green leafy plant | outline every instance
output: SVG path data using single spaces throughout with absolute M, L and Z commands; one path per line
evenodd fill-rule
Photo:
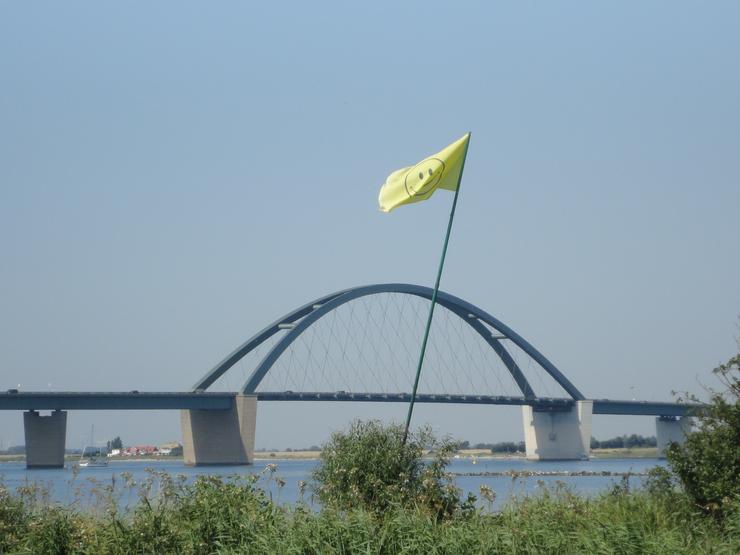
M 4 553 L 8 552 L 18 539 L 26 535 L 29 527 L 29 511 L 27 506 L 21 497 L 12 495 L 4 486 L 0 485 L 0 553 Z
M 667 457 L 670 467 L 675 473 L 684 489 L 694 502 L 706 511 L 720 515 L 740 496 L 740 353 L 714 369 L 714 373 L 725 387 L 722 391 L 710 390 L 710 402 L 705 410 L 698 414 L 699 428 L 688 436 L 683 445 L 672 443 L 667 452 Z
M 458 512 L 471 511 L 475 501 L 474 496 L 463 501 L 446 470 L 450 457 L 457 448 L 453 441 L 437 439 L 428 427 L 409 435 L 407 443 L 403 442 L 403 427 L 399 425 L 384 425 L 378 421 L 354 421 L 346 432 L 334 433 L 329 442 L 324 445 L 321 452 L 321 462 L 313 474 L 316 495 L 324 506 L 344 510 L 361 508 L 380 514 L 394 506 L 403 507 L 415 506 L 427 509 L 437 518 L 446 518 Z M 428 449 L 431 459 L 424 462 L 423 457 Z

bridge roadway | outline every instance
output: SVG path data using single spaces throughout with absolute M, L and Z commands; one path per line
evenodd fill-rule
M 0 392 L 0 410 L 167 410 L 176 409 L 229 410 L 233 405 L 237 392 L 211 392 L 203 391 L 171 392 L 27 392 Z M 535 411 L 570 411 L 576 402 L 569 398 L 549 398 L 545 397 L 531 398 L 503 396 L 436 394 L 417 394 L 416 403 L 468 404 L 532 406 Z M 593 404 L 593 414 L 679 417 L 701 408 L 701 405 L 649 401 L 594 399 Z M 257 401 L 329 401 L 352 402 L 410 402 L 410 393 L 356 393 L 340 391 L 334 392 L 285 392 L 256 392 Z

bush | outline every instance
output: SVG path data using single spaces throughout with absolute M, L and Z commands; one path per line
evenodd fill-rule
M 27 506 L 20 497 L 14 496 L 4 487 L 0 484 L 0 553 L 4 553 L 8 552 L 18 539 L 26 535 L 28 530 L 29 512 Z
M 399 425 L 384 425 L 377 421 L 354 421 L 348 431 L 334 433 L 329 442 L 322 447 L 320 464 L 313 474 L 316 485 L 315 491 L 323 506 L 340 510 L 363 509 L 376 513 L 382 513 L 393 507 L 419 507 L 427 509 L 437 518 L 446 518 L 458 512 L 471 510 L 476 499 L 470 498 L 463 502 L 460 498 L 460 492 L 445 471 L 456 445 L 450 441 L 436 439 L 429 429 L 425 428 L 414 434 L 410 434 L 407 443 L 403 443 L 403 427 Z M 422 459 L 426 449 L 431 449 L 431 460 L 425 463 Z
M 683 445 L 671 444 L 667 452 L 667 457 L 670 467 L 677 475 L 684 489 L 694 502 L 706 511 L 721 515 L 736 500 L 740 499 L 740 403 L 740 353 L 713 371 L 727 388 L 723 392 L 711 391 L 711 400 L 706 410 L 697 415 L 700 425 L 697 431 L 690 433 Z

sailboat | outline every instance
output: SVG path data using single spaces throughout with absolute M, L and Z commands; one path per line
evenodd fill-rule
M 91 427 L 91 431 L 90 442 L 91 446 L 88 450 L 88 446 L 83 447 L 80 459 L 78 463 L 78 467 L 104 467 L 108 466 L 107 458 L 102 454 L 100 449 L 93 447 L 94 443 L 93 439 L 94 433 L 94 423 Z

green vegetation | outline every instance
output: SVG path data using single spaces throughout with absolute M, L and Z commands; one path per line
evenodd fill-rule
M 157 475 L 160 491 L 159 495 L 143 495 L 130 514 L 122 514 L 104 496 L 97 511 L 79 512 L 72 508 L 63 509 L 36 502 L 32 490 L 13 496 L 0 489 L 0 553 L 79 553 L 104 554 L 153 553 L 486 553 L 668 553 L 737 552 L 740 547 L 740 511 L 732 510 L 720 521 L 702 514 L 682 493 L 655 487 L 658 493 L 630 491 L 621 485 L 595 499 L 586 499 L 562 489 L 515 501 L 498 514 L 483 509 L 438 520 L 428 506 L 390 506 L 383 514 L 366 508 L 310 510 L 303 502 L 291 508 L 272 502 L 254 479 L 229 479 L 203 477 L 190 486 L 164 475 Z
M 107 452 L 109 452 L 113 450 L 114 449 L 123 449 L 123 443 L 120 437 L 121 436 L 116 436 L 114 439 L 107 441 L 106 448 Z
M 711 391 L 711 402 L 707 411 L 700 415 L 700 428 L 689 436 L 683 445 L 672 444 L 667 453 L 667 458 L 681 485 L 693 502 L 706 511 L 717 515 L 721 515 L 735 505 L 740 498 L 740 353 L 715 369 L 714 373 L 725 387 L 723 391 Z
M 592 437 L 590 444 L 591 449 L 624 449 L 647 448 L 655 448 L 657 444 L 655 436 L 647 437 L 636 434 L 619 436 L 605 440 L 598 440 Z M 525 445 L 523 441 L 517 442 L 479 443 L 471 445 L 469 441 L 460 441 L 456 443 L 456 450 L 466 450 L 470 449 L 489 450 L 494 454 L 508 454 L 525 453 Z
M 503 442 L 492 444 L 490 448 L 491 452 L 495 454 L 506 453 L 510 454 L 517 453 L 523 453 L 526 451 L 525 446 L 523 441 L 518 443 L 512 442 Z
M 317 497 L 324 507 L 346 511 L 358 508 L 377 513 L 382 513 L 392 508 L 424 507 L 437 519 L 448 518 L 457 513 L 473 510 L 475 499 L 461 501 L 459 489 L 455 487 L 451 477 L 444 472 L 455 449 L 455 443 L 437 440 L 429 429 L 422 429 L 418 433 L 410 435 L 407 442 L 403 443 L 403 426 L 395 425 L 385 426 L 377 421 L 362 422 L 356 420 L 347 432 L 335 432 L 321 451 L 321 463 L 314 473 Z M 432 460 L 422 461 L 426 449 L 431 450 Z
M 591 439 L 590 446 L 593 449 L 617 449 L 624 448 L 629 449 L 650 447 L 655 448 L 658 444 L 655 436 L 646 437 L 636 434 L 632 434 L 630 435 L 625 435 L 605 440 L 598 440 L 592 437 Z
M 472 449 L 477 450 L 490 450 L 493 454 L 504 453 L 518 453 L 516 452 L 525 453 L 525 446 L 523 441 L 519 442 L 478 443 L 472 444 L 466 440 L 467 441 L 458 441 L 455 447 L 459 450 L 468 450 Z

